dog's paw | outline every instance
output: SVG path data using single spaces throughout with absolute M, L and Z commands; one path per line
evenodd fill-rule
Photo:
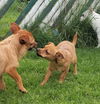
M 61 85 L 64 81 L 63 80 L 59 80 L 59 82 Z
M 100 45 L 98 45 L 94 48 L 100 48 Z
M 5 90 L 6 88 L 5 83 L 1 83 L 3 84 L 0 84 L 0 90 Z
M 28 93 L 28 92 L 24 87 L 23 89 L 19 89 L 20 92 L 24 93 Z
M 40 86 L 44 86 L 44 85 L 43 81 L 41 84 L 40 82 Z
M 73 72 L 74 76 L 75 75 L 79 74 L 77 72 Z

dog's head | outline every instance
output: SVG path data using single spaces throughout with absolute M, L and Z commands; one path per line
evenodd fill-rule
M 53 44 L 55 43 L 49 42 L 48 44 L 43 47 L 45 48 L 41 48 L 37 49 L 37 53 L 39 57 L 40 56 L 48 60 L 53 61 L 55 59 L 55 55 L 57 50 L 55 45 Z
M 50 61 L 55 61 L 56 63 L 60 63 L 60 64 L 64 63 L 65 60 L 63 54 L 59 51 L 58 50 L 54 44 L 54 43 L 49 42 L 47 45 L 46 44 L 44 48 L 39 48 L 37 51 L 38 56 L 40 56 Z
M 80 17 L 80 21 L 83 21 L 87 18 L 92 14 L 93 10 L 94 9 L 90 8 L 81 14 L 83 15 Z
M 36 41 L 35 41 L 34 37 L 33 37 L 31 32 L 29 32 L 26 30 L 21 29 L 16 23 L 12 23 L 10 29 L 13 34 L 13 35 L 17 35 L 19 40 L 19 43 L 22 45 L 26 45 L 28 50 L 32 50 L 31 49 L 36 47 L 37 45 Z

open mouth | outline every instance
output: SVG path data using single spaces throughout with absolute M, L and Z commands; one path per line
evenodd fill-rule
M 28 51 L 30 51 L 34 48 L 29 48 Z
M 37 51 L 37 56 L 42 57 L 38 52 Z

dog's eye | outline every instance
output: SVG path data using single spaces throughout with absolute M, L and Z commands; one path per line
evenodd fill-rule
M 46 54 L 49 54 L 48 50 L 46 50 Z
M 32 45 L 32 43 L 29 44 Z

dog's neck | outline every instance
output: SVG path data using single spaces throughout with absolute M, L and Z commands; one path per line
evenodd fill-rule
M 97 13 L 93 11 L 89 16 L 89 19 L 92 21 L 98 19 L 100 19 L 100 15 Z

